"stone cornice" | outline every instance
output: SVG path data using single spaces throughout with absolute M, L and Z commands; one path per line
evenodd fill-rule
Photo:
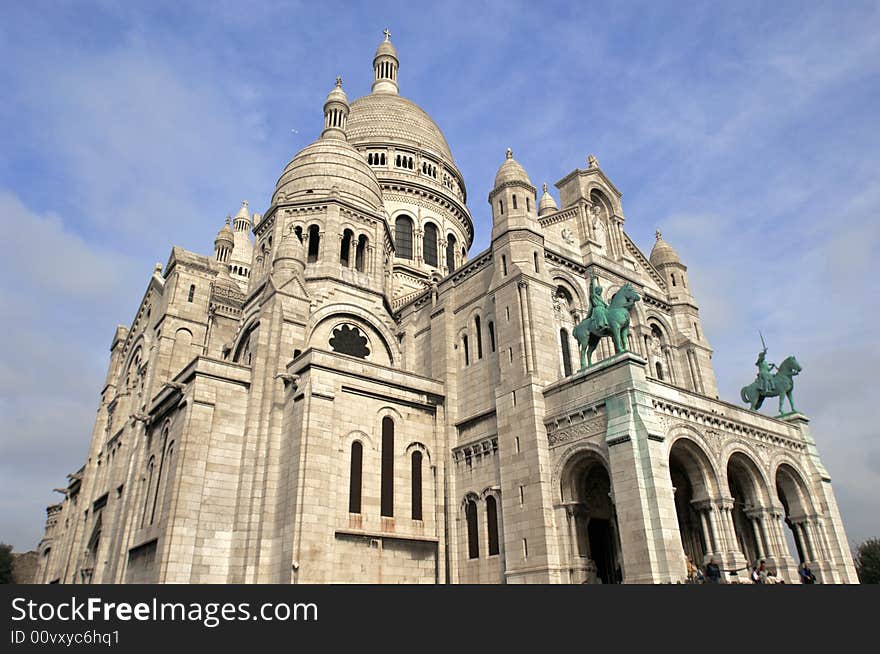
M 805 451 L 806 443 L 762 429 L 732 418 L 670 401 L 664 398 L 652 397 L 653 409 L 658 413 L 679 419 L 691 424 L 718 429 L 720 431 L 739 436 L 747 436 L 766 444 L 801 452 Z

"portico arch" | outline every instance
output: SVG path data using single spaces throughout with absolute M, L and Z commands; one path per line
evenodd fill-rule
M 732 515 L 735 535 L 739 549 L 748 562 L 753 563 L 767 556 L 767 540 L 762 531 L 762 510 L 767 504 L 767 490 L 759 467 L 751 457 L 742 451 L 734 451 L 728 460 L 727 469 L 728 488 L 734 502 Z
M 577 580 L 596 581 L 603 583 L 620 583 L 622 579 L 621 561 L 617 522 L 612 497 L 610 475 L 605 461 L 593 451 L 582 450 L 572 455 L 565 465 L 561 477 L 561 494 L 568 518 L 568 537 L 572 561 L 572 570 Z
M 701 565 L 711 553 L 720 550 L 720 534 L 713 533 L 714 525 L 709 515 L 713 509 L 710 500 L 718 496 L 717 477 L 708 456 L 694 440 L 686 437 L 679 437 L 673 442 L 669 456 L 670 477 L 674 491 L 674 498 L 681 542 L 685 554 L 695 565 Z
M 810 522 L 814 512 L 807 487 L 800 473 L 791 465 L 783 462 L 776 470 L 775 477 L 775 487 L 777 496 L 783 508 L 784 514 L 784 522 L 789 531 L 790 538 L 786 538 L 789 552 L 799 563 L 818 560 L 822 556 L 816 551 L 818 544 L 813 541 Z

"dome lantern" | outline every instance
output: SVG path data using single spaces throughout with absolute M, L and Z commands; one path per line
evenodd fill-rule
M 342 78 L 337 75 L 335 86 L 328 95 L 324 105 L 324 130 L 322 131 L 321 138 L 337 139 L 346 140 L 346 125 L 350 109 L 347 96 L 342 88 Z
M 398 75 L 399 61 L 396 50 L 390 40 L 391 33 L 386 27 L 384 31 L 385 39 L 381 42 L 376 51 L 373 62 L 374 74 L 374 81 L 371 88 L 372 93 L 385 93 L 398 94 L 399 90 L 398 83 Z

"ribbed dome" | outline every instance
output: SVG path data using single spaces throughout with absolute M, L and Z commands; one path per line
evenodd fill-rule
M 506 152 L 506 159 L 497 172 L 494 183 L 494 187 L 497 188 L 505 183 L 516 182 L 520 182 L 532 186 L 531 182 L 525 170 L 513 157 L 511 149 L 509 147 Z
M 349 142 L 353 144 L 363 144 L 379 142 L 398 143 L 431 151 L 445 159 L 449 164 L 455 164 L 448 144 L 441 131 L 428 114 L 413 102 L 399 95 L 388 93 L 373 93 L 355 100 L 351 105 L 346 127 Z
M 389 40 L 385 40 L 378 46 L 375 54 L 374 59 L 382 55 L 388 55 L 392 56 L 396 58 L 398 57 L 396 49 L 393 44 Z
M 558 206 L 553 196 L 549 193 L 547 184 L 545 182 L 542 187 L 543 193 L 540 199 L 538 211 L 539 216 L 541 216 L 558 210 Z
M 219 231 L 215 239 L 215 245 L 216 245 L 222 242 L 228 244 L 231 248 L 234 244 L 234 233 L 230 227 L 230 218 L 227 217 L 225 225 Z
M 672 263 L 677 264 L 681 264 L 679 256 L 675 250 L 663 239 L 660 230 L 656 230 L 656 241 L 649 257 L 650 262 L 653 266 L 658 267 Z
M 383 203 L 380 186 L 373 172 L 362 155 L 344 140 L 322 138 L 300 151 L 287 166 L 278 181 L 272 202 L 276 204 L 291 200 L 329 196 L 334 185 L 340 197 L 372 210 L 382 207 Z

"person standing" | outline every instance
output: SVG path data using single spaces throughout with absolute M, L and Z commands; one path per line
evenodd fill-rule
M 711 557 L 706 565 L 706 569 L 705 576 L 709 583 L 718 584 L 721 582 L 721 572 L 720 568 L 713 558 L 715 557 Z

